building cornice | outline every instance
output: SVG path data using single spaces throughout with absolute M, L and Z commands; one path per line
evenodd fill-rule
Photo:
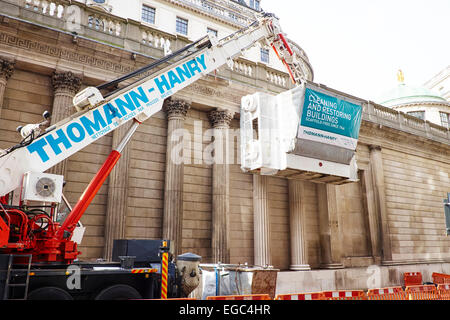
M 237 5 L 235 8 L 231 8 L 225 5 L 227 3 L 223 1 L 211 1 L 205 0 L 201 1 L 197 0 L 161 0 L 163 1 L 201 15 L 206 16 L 210 18 L 223 23 L 234 27 L 239 29 L 248 25 L 252 23 L 255 19 L 250 17 L 257 13 L 249 8 L 247 8 L 249 11 L 247 16 L 243 10 L 236 10 L 232 10 L 237 8 Z M 236 19 L 230 17 L 229 13 L 232 13 Z M 205 8 L 210 8 L 210 10 L 205 10 Z M 250 15 L 250 10 L 254 12 Z M 228 16 L 224 15 L 227 11 Z
M 450 65 L 449 65 L 434 76 L 430 79 L 424 83 L 424 86 L 428 88 L 432 88 L 437 84 L 446 79 L 449 77 L 450 77 Z
M 450 102 L 444 101 L 425 101 L 421 102 L 408 103 L 392 106 L 391 108 L 395 110 L 407 107 L 418 106 L 443 106 L 450 107 Z
M 422 155 L 425 153 L 432 158 L 443 162 L 450 163 L 450 144 L 445 144 L 440 141 L 432 140 L 425 136 L 406 132 L 401 130 L 383 126 L 373 122 L 363 121 L 361 127 L 358 142 L 358 144 L 363 144 L 369 147 L 377 147 L 395 149 L 402 148 L 406 153 L 418 155 Z

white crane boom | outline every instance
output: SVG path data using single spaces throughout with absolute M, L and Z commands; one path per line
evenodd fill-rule
M 266 41 L 276 50 L 279 57 L 287 67 L 291 66 L 294 70 L 288 70 L 294 82 L 300 82 L 295 55 L 289 47 L 282 33 L 277 18 L 269 14 L 261 14 L 255 23 L 219 41 L 209 37 L 205 41 L 201 41 L 194 47 L 195 51 L 179 61 L 154 74 L 147 77 L 123 89 L 104 99 L 97 88 L 89 87 L 78 94 L 74 99 L 74 105 L 79 112 L 47 129 L 44 133 L 6 152 L 0 158 L 0 196 L 5 195 L 19 187 L 26 172 L 43 172 L 77 152 L 88 145 L 132 119 L 140 123 L 161 110 L 164 100 L 189 85 L 223 65 L 239 54 L 259 41 Z M 28 125 L 33 127 L 26 127 L 27 134 L 35 131 L 37 125 Z

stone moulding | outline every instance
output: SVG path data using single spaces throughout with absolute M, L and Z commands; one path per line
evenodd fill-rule
M 125 66 L 122 64 L 95 57 L 91 55 L 80 53 L 59 47 L 53 46 L 36 41 L 27 39 L 22 39 L 16 36 L 5 33 L 0 33 L 0 43 L 9 46 L 31 51 L 51 57 L 62 59 L 76 63 L 79 63 L 93 67 L 102 69 L 122 74 L 131 72 L 134 69 L 130 66 Z

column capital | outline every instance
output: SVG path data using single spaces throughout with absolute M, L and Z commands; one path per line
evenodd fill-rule
M 16 62 L 9 59 L 0 57 L 0 78 L 7 80 L 10 78 L 14 70 L 15 63 Z
M 376 151 L 381 151 L 382 149 L 383 148 L 379 145 L 374 145 L 372 144 L 368 146 L 369 150 L 371 151 L 375 150 Z
M 79 91 L 81 87 L 82 77 L 77 75 L 70 71 L 56 71 L 52 73 L 51 81 L 54 91 L 68 91 L 74 94 Z
M 208 115 L 208 117 L 213 128 L 229 128 L 230 126 L 231 120 L 232 120 L 234 116 L 234 112 L 227 110 L 212 110 Z
M 169 98 L 165 100 L 163 107 L 164 112 L 166 113 L 169 120 L 175 118 L 180 118 L 184 120 L 187 114 L 187 113 L 191 106 L 189 102 L 185 101 L 185 100 Z

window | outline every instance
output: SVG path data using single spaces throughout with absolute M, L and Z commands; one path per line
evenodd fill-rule
M 269 50 L 267 49 L 261 48 L 261 61 L 265 63 L 269 63 Z
M 92 17 L 94 16 L 89 16 L 88 19 L 88 26 L 91 28 L 95 28 L 97 30 L 103 30 L 104 28 L 104 22 L 97 18 Z
M 186 35 L 188 34 L 188 20 L 178 17 L 177 16 L 176 25 L 176 32 L 181 34 Z
M 207 33 L 210 34 L 211 34 L 217 37 L 218 35 L 218 31 L 211 28 L 207 28 Z
M 143 5 L 142 8 L 142 21 L 153 24 L 155 24 L 155 8 L 150 7 L 145 5 Z
M 414 111 L 410 112 L 408 112 L 406 113 L 417 118 L 424 120 L 425 118 L 425 111 Z
M 450 128 L 449 126 L 450 120 L 450 114 L 445 112 L 440 112 L 441 125 L 444 127 L 449 128 Z
M 250 0 L 250 7 L 258 11 L 260 11 L 260 0 Z

